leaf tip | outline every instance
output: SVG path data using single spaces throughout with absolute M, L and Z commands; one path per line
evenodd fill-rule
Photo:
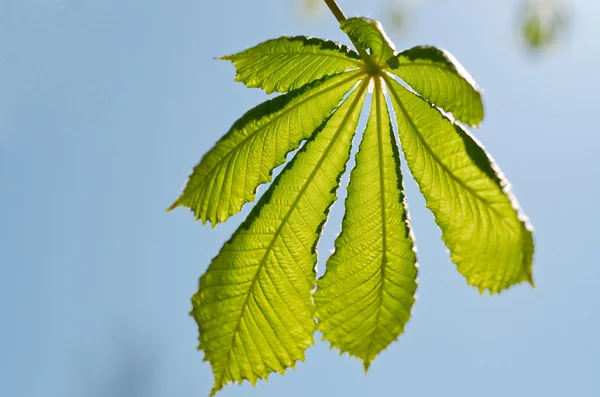
M 536 288 L 535 282 L 533 278 L 533 274 L 531 271 L 528 275 L 527 281 L 531 286 L 533 289 L 537 289 Z
M 481 125 L 481 124 L 483 121 L 483 119 L 479 119 L 478 121 L 473 121 L 469 123 L 469 127 L 477 129 L 480 129 Z
M 170 212 L 180 206 L 180 203 L 178 198 L 176 201 L 169 206 L 166 210 L 166 212 Z
M 363 360 L 364 370 L 364 371 L 365 376 L 368 372 L 371 362 L 372 361 L 365 360 L 364 362 Z
M 219 391 L 222 389 L 223 385 L 224 384 L 219 384 L 219 383 L 215 381 L 215 383 L 213 387 L 210 392 L 209 396 L 212 397 Z

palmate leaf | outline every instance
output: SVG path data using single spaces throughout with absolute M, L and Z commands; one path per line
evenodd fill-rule
M 484 115 L 480 91 L 463 67 L 448 52 L 425 45 L 397 53 L 378 22 L 365 18 L 351 18 L 340 24 L 361 55 L 340 44 L 302 37 L 281 37 L 229 57 L 237 69 L 237 79 L 248 86 L 287 93 L 263 103 L 245 114 L 197 165 L 181 195 L 171 207 L 188 206 L 202 222 L 210 221 L 214 226 L 240 211 L 245 202 L 253 201 L 258 186 L 271 180 L 273 169 L 284 163 L 289 152 L 306 142 L 278 176 L 200 279 L 199 291 L 194 295 L 192 314 L 199 325 L 200 345 L 216 376 L 212 395 L 228 383 L 268 378 L 270 372 L 283 372 L 303 359 L 317 327 L 334 347 L 362 359 L 366 370 L 377 355 L 403 332 L 414 302 L 417 270 L 416 255 L 402 181 L 399 152 L 387 104 L 394 110 L 400 142 L 406 162 L 438 224 L 452 259 L 469 284 L 494 294 L 525 280 L 533 284 L 532 272 L 533 240 L 531 227 L 518 206 L 506 179 L 491 157 L 471 135 L 447 116 L 471 125 L 480 124 Z M 373 93 L 368 119 L 350 178 L 344 219 L 323 279 L 315 280 L 316 246 L 343 174 L 369 86 Z
M 366 370 L 376 355 L 398 337 L 409 318 L 416 288 L 416 255 L 405 202 L 399 155 L 380 80 L 376 80 L 374 96 L 369 119 L 356 160 L 356 166 L 351 174 L 346 203 L 346 214 L 342 224 L 342 231 L 335 244 L 336 250 L 327 263 L 327 273 L 320 281 L 315 297 L 319 327 L 326 339 L 331 341 L 334 346 L 363 360 Z

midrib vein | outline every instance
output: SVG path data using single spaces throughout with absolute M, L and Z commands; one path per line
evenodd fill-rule
M 326 58 L 342 59 L 342 60 L 353 63 L 359 67 L 363 65 L 362 59 L 357 59 L 351 58 L 343 54 L 339 54 L 316 53 L 296 51 L 281 53 L 265 54 L 257 54 L 246 57 L 250 59 L 264 58 L 268 58 L 273 57 L 281 59 L 286 57 L 289 55 L 308 55 L 312 57 L 319 58 L 325 57 Z M 270 64 L 265 66 L 272 66 L 273 63 L 277 62 L 277 59 Z M 359 54 L 354 52 L 355 56 L 359 56 Z M 227 60 L 231 60 L 233 59 L 227 58 L 222 58 Z
M 385 182 L 384 159 L 382 120 L 381 117 L 381 79 L 375 78 L 375 94 L 376 122 L 378 142 L 379 160 L 381 213 L 382 227 L 382 249 L 381 272 L 379 298 L 380 302 L 377 308 L 377 313 L 375 327 L 368 346 L 366 360 L 370 359 L 369 355 L 372 351 L 373 345 L 379 324 L 381 312 L 381 306 L 383 305 L 384 283 L 386 274 L 385 267 L 387 264 L 387 226 L 385 198 Z

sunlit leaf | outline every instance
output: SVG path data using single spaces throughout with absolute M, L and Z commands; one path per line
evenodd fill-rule
M 357 81 L 357 73 L 339 75 L 289 93 L 266 102 L 251 110 L 235 123 L 231 129 L 202 159 L 194 169 L 183 192 L 170 209 L 183 205 L 190 208 L 195 214 L 196 218 L 216 224 L 239 212 L 244 203 L 254 200 L 257 187 L 261 184 L 271 180 L 273 169 L 285 162 L 287 153 L 297 148 L 303 140 L 308 138 L 338 104 L 343 97 Z
M 342 232 L 336 241 L 336 250 L 327 263 L 327 273 L 319 281 L 315 297 L 319 327 L 325 338 L 342 351 L 362 359 L 366 370 L 379 352 L 384 349 L 400 335 L 409 318 L 416 288 L 416 256 L 408 216 L 403 188 L 399 155 L 380 81 L 377 80 L 368 123 L 356 160 L 356 166 L 351 174 L 346 203 L 346 214 L 342 224 Z
M 490 156 L 472 136 L 444 113 L 468 124 L 478 124 L 484 116 L 480 92 L 464 68 L 447 51 L 421 46 L 397 54 L 379 23 L 367 18 L 350 18 L 341 24 L 361 56 L 338 43 L 300 37 L 274 39 L 228 58 L 237 68 L 237 81 L 269 91 L 288 91 L 247 112 L 195 167 L 183 192 L 171 207 L 188 206 L 198 218 L 216 224 L 239 212 L 245 203 L 254 200 L 258 186 L 271 180 L 273 170 L 286 162 L 287 155 L 302 145 L 201 277 L 191 313 L 198 322 L 200 345 L 215 374 L 213 394 L 229 383 L 267 379 L 270 373 L 283 372 L 305 358 L 305 350 L 312 344 L 316 317 L 324 338 L 337 348 L 363 360 L 365 371 L 378 354 L 400 336 L 410 317 L 416 289 L 416 253 L 404 194 L 399 151 L 387 104 L 393 104 L 400 144 L 409 167 L 435 217 L 453 261 L 470 284 L 494 294 L 523 281 L 532 282 L 533 239 L 529 223 L 517 204 L 508 182 Z M 345 217 L 324 277 L 316 282 L 317 244 L 347 164 L 363 105 L 370 90 L 372 94 L 369 116 L 349 182 Z
M 408 165 L 424 196 L 442 232 L 443 239 L 450 250 L 452 261 L 457 264 L 459 272 L 465 276 L 469 284 L 477 287 L 482 291 L 499 292 L 515 284 L 525 281 L 533 284 L 532 271 L 533 239 L 529 224 L 521 213 L 507 181 L 491 157 L 472 136 L 458 125 L 453 123 L 423 99 L 413 94 L 392 79 L 386 78 L 395 110 L 401 143 Z
M 362 106 L 367 86 L 363 83 L 331 117 L 324 126 L 303 148 L 275 181 L 246 220 L 224 246 L 200 280 L 200 289 L 193 299 L 193 315 L 198 323 L 200 336 L 200 347 L 205 353 L 205 359 L 211 363 L 215 378 L 212 395 L 229 382 L 247 379 L 254 383 L 260 378 L 267 378 L 270 372 L 284 372 L 286 368 L 294 367 L 296 361 L 304 359 L 305 349 L 312 344 L 315 326 L 311 291 L 315 286 L 316 245 L 329 209 L 336 198 L 336 191 L 350 153 L 350 148 Z
M 299 88 L 322 77 L 334 75 L 353 68 L 358 70 L 362 65 L 360 58 L 356 52 L 343 45 L 331 41 L 301 36 L 294 37 L 284 37 L 267 41 L 240 53 L 223 57 L 222 59 L 231 61 L 237 69 L 236 80 L 252 88 L 261 88 L 268 93 L 275 92 L 285 92 Z
M 358 17 L 348 19 L 340 25 L 342 30 L 355 42 L 367 49 L 369 49 L 374 61 L 379 65 L 383 65 L 387 62 L 390 62 L 390 66 L 396 66 L 396 61 L 394 58 L 396 52 L 394 45 L 385 33 L 379 22 L 369 18 Z
M 418 46 L 398 53 L 398 66 L 390 71 L 400 77 L 417 92 L 430 102 L 449 112 L 452 112 L 455 118 L 470 125 L 477 125 L 484 119 L 484 110 L 481 95 L 474 80 L 460 63 L 446 51 L 429 46 Z

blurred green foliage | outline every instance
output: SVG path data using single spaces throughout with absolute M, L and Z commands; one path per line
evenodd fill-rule
M 302 0 L 300 5 L 302 14 L 310 16 L 317 14 L 322 12 L 323 6 L 323 2 L 320 0 Z
M 567 17 L 567 12 L 565 6 L 553 0 L 530 0 L 524 4 L 521 14 L 521 35 L 526 45 L 531 49 L 536 51 L 550 48 L 558 42 L 566 33 Z
M 518 13 L 518 27 L 524 45 L 533 52 L 538 52 L 552 48 L 566 35 L 567 31 L 568 14 L 565 0 L 522 0 Z M 379 6 L 384 8 L 387 24 L 396 34 L 407 30 L 411 23 L 411 14 L 413 7 L 427 0 L 382 0 L 378 2 Z M 324 14 L 325 7 L 322 0 L 298 0 L 302 16 L 313 17 Z

